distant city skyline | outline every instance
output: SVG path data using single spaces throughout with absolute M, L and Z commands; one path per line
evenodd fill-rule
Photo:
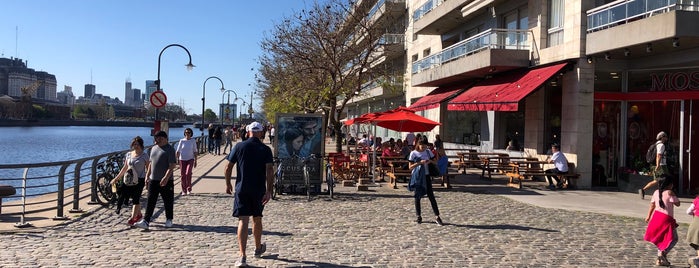
M 202 85 L 207 77 L 216 76 L 222 79 L 226 89 L 231 89 L 247 102 L 253 89 L 258 57 L 261 53 L 259 44 L 265 32 L 269 32 L 274 24 L 304 8 L 306 1 L 288 1 L 284 0 L 239 2 L 220 0 L 204 1 L 194 3 L 182 0 L 164 1 L 138 1 L 134 0 L 114 1 L 91 1 L 7 0 L 2 2 L 4 12 L 0 19 L 0 57 L 25 59 L 29 68 L 55 74 L 58 90 L 68 86 L 74 89 L 82 89 L 87 84 L 95 85 L 96 93 L 126 101 L 125 81 L 130 80 L 134 89 L 144 87 L 147 80 L 156 80 L 158 73 L 158 57 L 162 49 L 170 44 L 179 44 L 189 49 L 195 69 L 187 71 L 184 65 L 188 63 L 188 53 L 177 47 L 171 47 L 164 51 L 160 59 L 160 79 L 169 103 L 184 104 L 187 114 L 201 114 Z M 206 108 L 218 112 L 221 94 L 219 81 L 209 81 L 206 86 Z M 259 110 L 260 100 L 254 99 L 254 109 Z M 147 96 L 149 90 L 146 86 L 142 91 Z

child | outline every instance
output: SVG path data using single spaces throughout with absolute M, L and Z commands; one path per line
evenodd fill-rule
M 437 165 L 441 175 L 442 181 L 441 185 L 444 186 L 448 189 L 452 188 L 449 181 L 447 174 L 448 165 L 449 165 L 448 157 L 444 149 L 440 147 L 436 147 L 436 155 L 438 160 L 437 161 Z
M 672 190 L 673 184 L 672 180 L 668 175 L 660 180 L 660 187 L 653 194 L 649 208 L 648 215 L 645 220 L 649 224 L 643 239 L 650 242 L 658 247 L 656 266 L 670 266 L 670 262 L 667 259 L 667 254 L 674 246 L 678 240 L 677 229 L 677 224 L 674 218 L 674 206 L 680 206 L 680 201 Z
M 699 195 L 697 195 L 690 207 L 687 210 L 687 214 L 693 215 L 693 220 L 689 227 L 687 234 L 687 238 L 686 238 L 689 243 L 691 247 L 697 251 L 697 257 L 693 257 L 689 258 L 689 262 L 690 266 L 695 268 L 699 266 L 699 215 L 695 211 L 699 206 Z

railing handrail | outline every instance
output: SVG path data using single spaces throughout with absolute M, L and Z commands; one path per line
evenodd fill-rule
M 413 21 L 417 21 L 423 17 L 428 13 L 433 10 L 444 2 L 446 0 L 428 0 L 422 5 L 416 9 L 413 13 Z
M 613 27 L 621 23 L 636 19 L 640 17 L 649 17 L 657 13 L 663 13 L 675 10 L 699 10 L 699 3 L 693 3 L 689 4 L 682 1 L 674 0 L 618 0 L 586 11 L 588 24 L 587 32 L 593 32 L 597 30 Z M 639 12 L 630 8 L 631 5 L 642 1 L 643 10 Z M 623 14 L 617 18 L 619 13 L 610 12 L 623 7 Z
M 439 52 L 414 62 L 412 66 L 412 73 L 416 73 L 423 70 L 428 69 L 434 66 L 438 66 L 461 57 L 489 48 L 500 46 L 509 46 L 508 44 L 502 43 L 496 37 L 493 43 L 491 38 L 487 39 L 483 44 L 474 46 L 470 49 L 464 49 L 463 51 L 456 53 L 451 53 L 451 52 L 466 46 L 472 42 L 478 41 L 486 37 L 492 37 L 494 35 L 505 33 L 506 34 L 512 33 L 523 34 L 527 34 L 531 31 L 524 29 L 508 29 L 492 28 L 456 43 L 443 49 Z M 529 45 L 517 43 L 517 48 L 527 48 Z M 426 66 L 421 66 L 425 63 L 430 63 Z M 443 55 L 449 55 L 446 57 Z

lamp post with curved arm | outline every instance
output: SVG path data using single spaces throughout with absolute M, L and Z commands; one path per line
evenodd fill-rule
M 204 123 L 205 105 L 205 90 L 206 82 L 210 79 L 214 78 L 220 81 L 221 85 L 221 91 L 225 91 L 225 89 L 223 81 L 219 78 L 215 76 L 211 76 L 206 79 L 203 84 L 203 88 L 202 105 L 202 116 L 200 129 L 202 133 L 201 135 L 204 136 L 204 129 L 205 121 Z
M 189 57 L 189 63 L 184 66 L 186 66 L 188 70 L 190 70 L 195 67 L 192 63 L 191 56 L 190 52 L 184 46 L 177 44 L 170 44 L 163 48 L 160 53 L 158 58 L 158 62 L 157 79 L 155 82 L 156 84 L 156 89 L 157 91 L 161 91 L 160 82 L 160 69 L 161 57 L 164 51 L 168 48 L 173 46 L 177 46 L 180 47 L 185 50 Z M 158 123 L 159 119 L 159 108 L 156 108 L 155 112 L 155 116 L 156 124 Z
M 230 107 L 230 93 L 232 92 L 235 96 L 234 103 L 238 98 L 237 93 L 233 90 L 223 90 L 222 88 L 222 98 L 221 105 L 223 105 L 223 99 L 227 92 L 228 94 L 228 100 L 226 108 Z M 223 127 L 223 117 L 225 109 L 222 108 L 221 111 L 221 124 Z

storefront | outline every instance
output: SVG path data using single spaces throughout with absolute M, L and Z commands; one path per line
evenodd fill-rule
M 697 126 L 696 112 L 699 96 L 699 69 L 691 68 L 675 68 L 617 71 L 604 70 L 604 65 L 595 72 L 595 94 L 593 127 L 592 186 L 617 186 L 623 190 L 631 191 L 627 184 L 636 187 L 643 183 L 637 180 L 650 180 L 650 167 L 645 158 L 648 147 L 656 141 L 656 134 L 664 130 L 669 136 L 666 155 L 668 166 L 677 183 L 676 187 L 683 193 L 696 193 L 699 186 L 699 179 L 692 179 L 692 163 L 699 163 L 697 157 L 692 152 L 698 152 L 697 143 L 693 141 L 693 127 Z

